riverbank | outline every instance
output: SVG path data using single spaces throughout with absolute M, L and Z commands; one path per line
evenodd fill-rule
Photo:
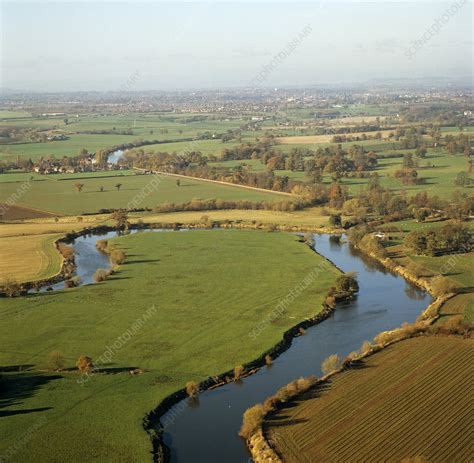
M 457 294 L 453 293 L 438 295 L 431 278 L 419 277 L 405 267 L 398 264 L 388 257 L 383 257 L 360 246 L 353 246 L 358 250 L 383 265 L 386 269 L 399 275 L 406 280 L 425 290 L 435 298 L 432 301 L 423 311 L 417 319 L 418 327 L 424 329 L 434 323 L 438 320 L 441 306 Z M 257 463 L 263 463 L 267 461 L 282 462 L 278 454 L 266 438 L 261 425 L 255 431 L 247 440 L 247 445 L 254 461 Z M 369 351 L 345 361 L 339 369 L 329 374 L 322 377 L 317 383 L 318 385 L 326 382 L 335 374 L 339 373 L 354 363 L 362 360 L 376 352 L 382 349 L 411 336 L 403 333 L 402 329 L 395 329 L 380 333 L 382 338 L 393 340 L 377 345 Z M 265 413 L 267 414 L 277 409 L 273 408 Z M 415 332 L 419 329 L 415 327 Z

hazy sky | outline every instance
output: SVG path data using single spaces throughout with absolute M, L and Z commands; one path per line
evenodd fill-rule
M 453 2 L 335 2 L 327 0 L 302 3 L 246 2 L 183 3 L 179 2 L 41 2 L 1 2 L 1 64 L 0 87 L 39 91 L 198 88 L 204 87 L 246 86 L 252 83 L 263 86 L 306 85 L 364 81 L 373 78 L 464 76 L 472 75 L 473 50 L 472 3 L 468 0 L 457 0 Z M 298 37 L 299 41 L 289 53 L 289 43 Z M 414 46 L 415 39 L 423 42 Z

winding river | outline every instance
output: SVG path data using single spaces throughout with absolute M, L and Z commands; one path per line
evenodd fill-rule
M 339 304 L 330 318 L 306 330 L 306 334 L 293 340 L 291 347 L 276 359 L 271 366 L 262 368 L 255 374 L 237 383 L 233 383 L 201 393 L 197 402 L 191 403 L 185 400 L 173 406 L 161 420 L 167 423 L 162 438 L 169 449 L 172 462 L 212 462 L 241 463 L 251 461 L 245 443 L 238 435 L 244 411 L 249 407 L 275 393 L 278 388 L 301 376 L 321 375 L 320 366 L 323 359 L 335 352 L 342 357 L 359 348 L 364 340 L 370 340 L 381 331 L 395 328 L 405 321 L 412 323 L 431 301 L 431 297 L 399 276 L 392 274 L 377 262 L 356 251 L 346 243 L 332 240 L 329 235 L 315 235 L 315 249 L 345 272 L 357 271 L 360 291 L 355 300 Z M 97 239 L 107 239 L 117 236 L 116 231 L 104 234 L 78 237 L 73 244 L 76 251 L 77 274 L 83 284 L 93 283 L 92 276 L 97 268 L 109 267 L 107 256 L 96 250 L 95 243 Z M 52 286 L 53 289 L 64 289 L 64 282 Z
M 243 463 L 251 460 L 244 442 L 237 434 L 241 424 L 244 411 L 249 407 L 275 393 L 278 388 L 301 376 L 320 375 L 320 363 L 329 355 L 336 353 L 342 357 L 359 348 L 364 340 L 370 340 L 381 331 L 395 328 L 405 321 L 412 323 L 431 301 L 431 297 L 400 277 L 389 272 L 377 262 L 364 256 L 344 243 L 339 244 L 331 240 L 329 235 L 315 235 L 316 250 L 337 265 L 342 271 L 357 271 L 360 290 L 358 298 L 348 303 L 339 304 L 331 317 L 321 323 L 306 330 L 306 334 L 294 340 L 291 347 L 274 361 L 272 366 L 263 368 L 256 373 L 237 383 L 232 383 L 200 394 L 198 404 L 189 404 L 185 401 L 174 406 L 162 420 L 169 424 L 164 428 L 163 440 L 170 450 L 172 462 L 210 462 Z

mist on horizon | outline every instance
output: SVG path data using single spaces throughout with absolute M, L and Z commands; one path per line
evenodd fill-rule
M 28 91 L 116 90 L 120 91 L 182 89 L 186 88 L 302 86 L 325 84 L 340 84 L 386 78 L 390 79 L 440 77 L 455 78 L 472 76 L 473 49 L 472 30 L 472 3 L 464 0 L 454 2 L 406 3 L 332 3 L 324 1 L 313 3 L 119 3 L 97 2 L 85 3 L 3 2 L 0 7 L 2 26 L 0 87 Z

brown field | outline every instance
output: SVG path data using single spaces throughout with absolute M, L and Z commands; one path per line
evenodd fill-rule
M 51 213 L 46 211 L 37 209 L 15 205 L 9 206 L 3 203 L 0 203 L 0 220 L 10 220 L 29 219 L 47 217 L 51 217 L 55 215 Z
M 285 462 L 322 462 L 326 463 L 367 462 L 399 462 L 404 459 L 421 456 L 430 462 L 472 462 L 472 434 L 474 430 L 472 415 L 472 385 L 473 369 L 472 356 L 474 340 L 439 336 L 435 337 L 419 337 L 406 340 L 391 346 L 369 357 L 360 367 L 347 370 L 333 377 L 328 383 L 313 390 L 294 403 L 272 415 L 265 423 L 265 432 Z
M 37 235 L 25 237 L 21 236 L 0 238 L 0 282 L 8 279 L 12 279 L 19 282 L 32 281 L 49 278 L 53 276 L 59 272 L 61 267 L 62 259 L 54 244 L 55 240 L 61 235 L 54 234 L 52 235 Z

